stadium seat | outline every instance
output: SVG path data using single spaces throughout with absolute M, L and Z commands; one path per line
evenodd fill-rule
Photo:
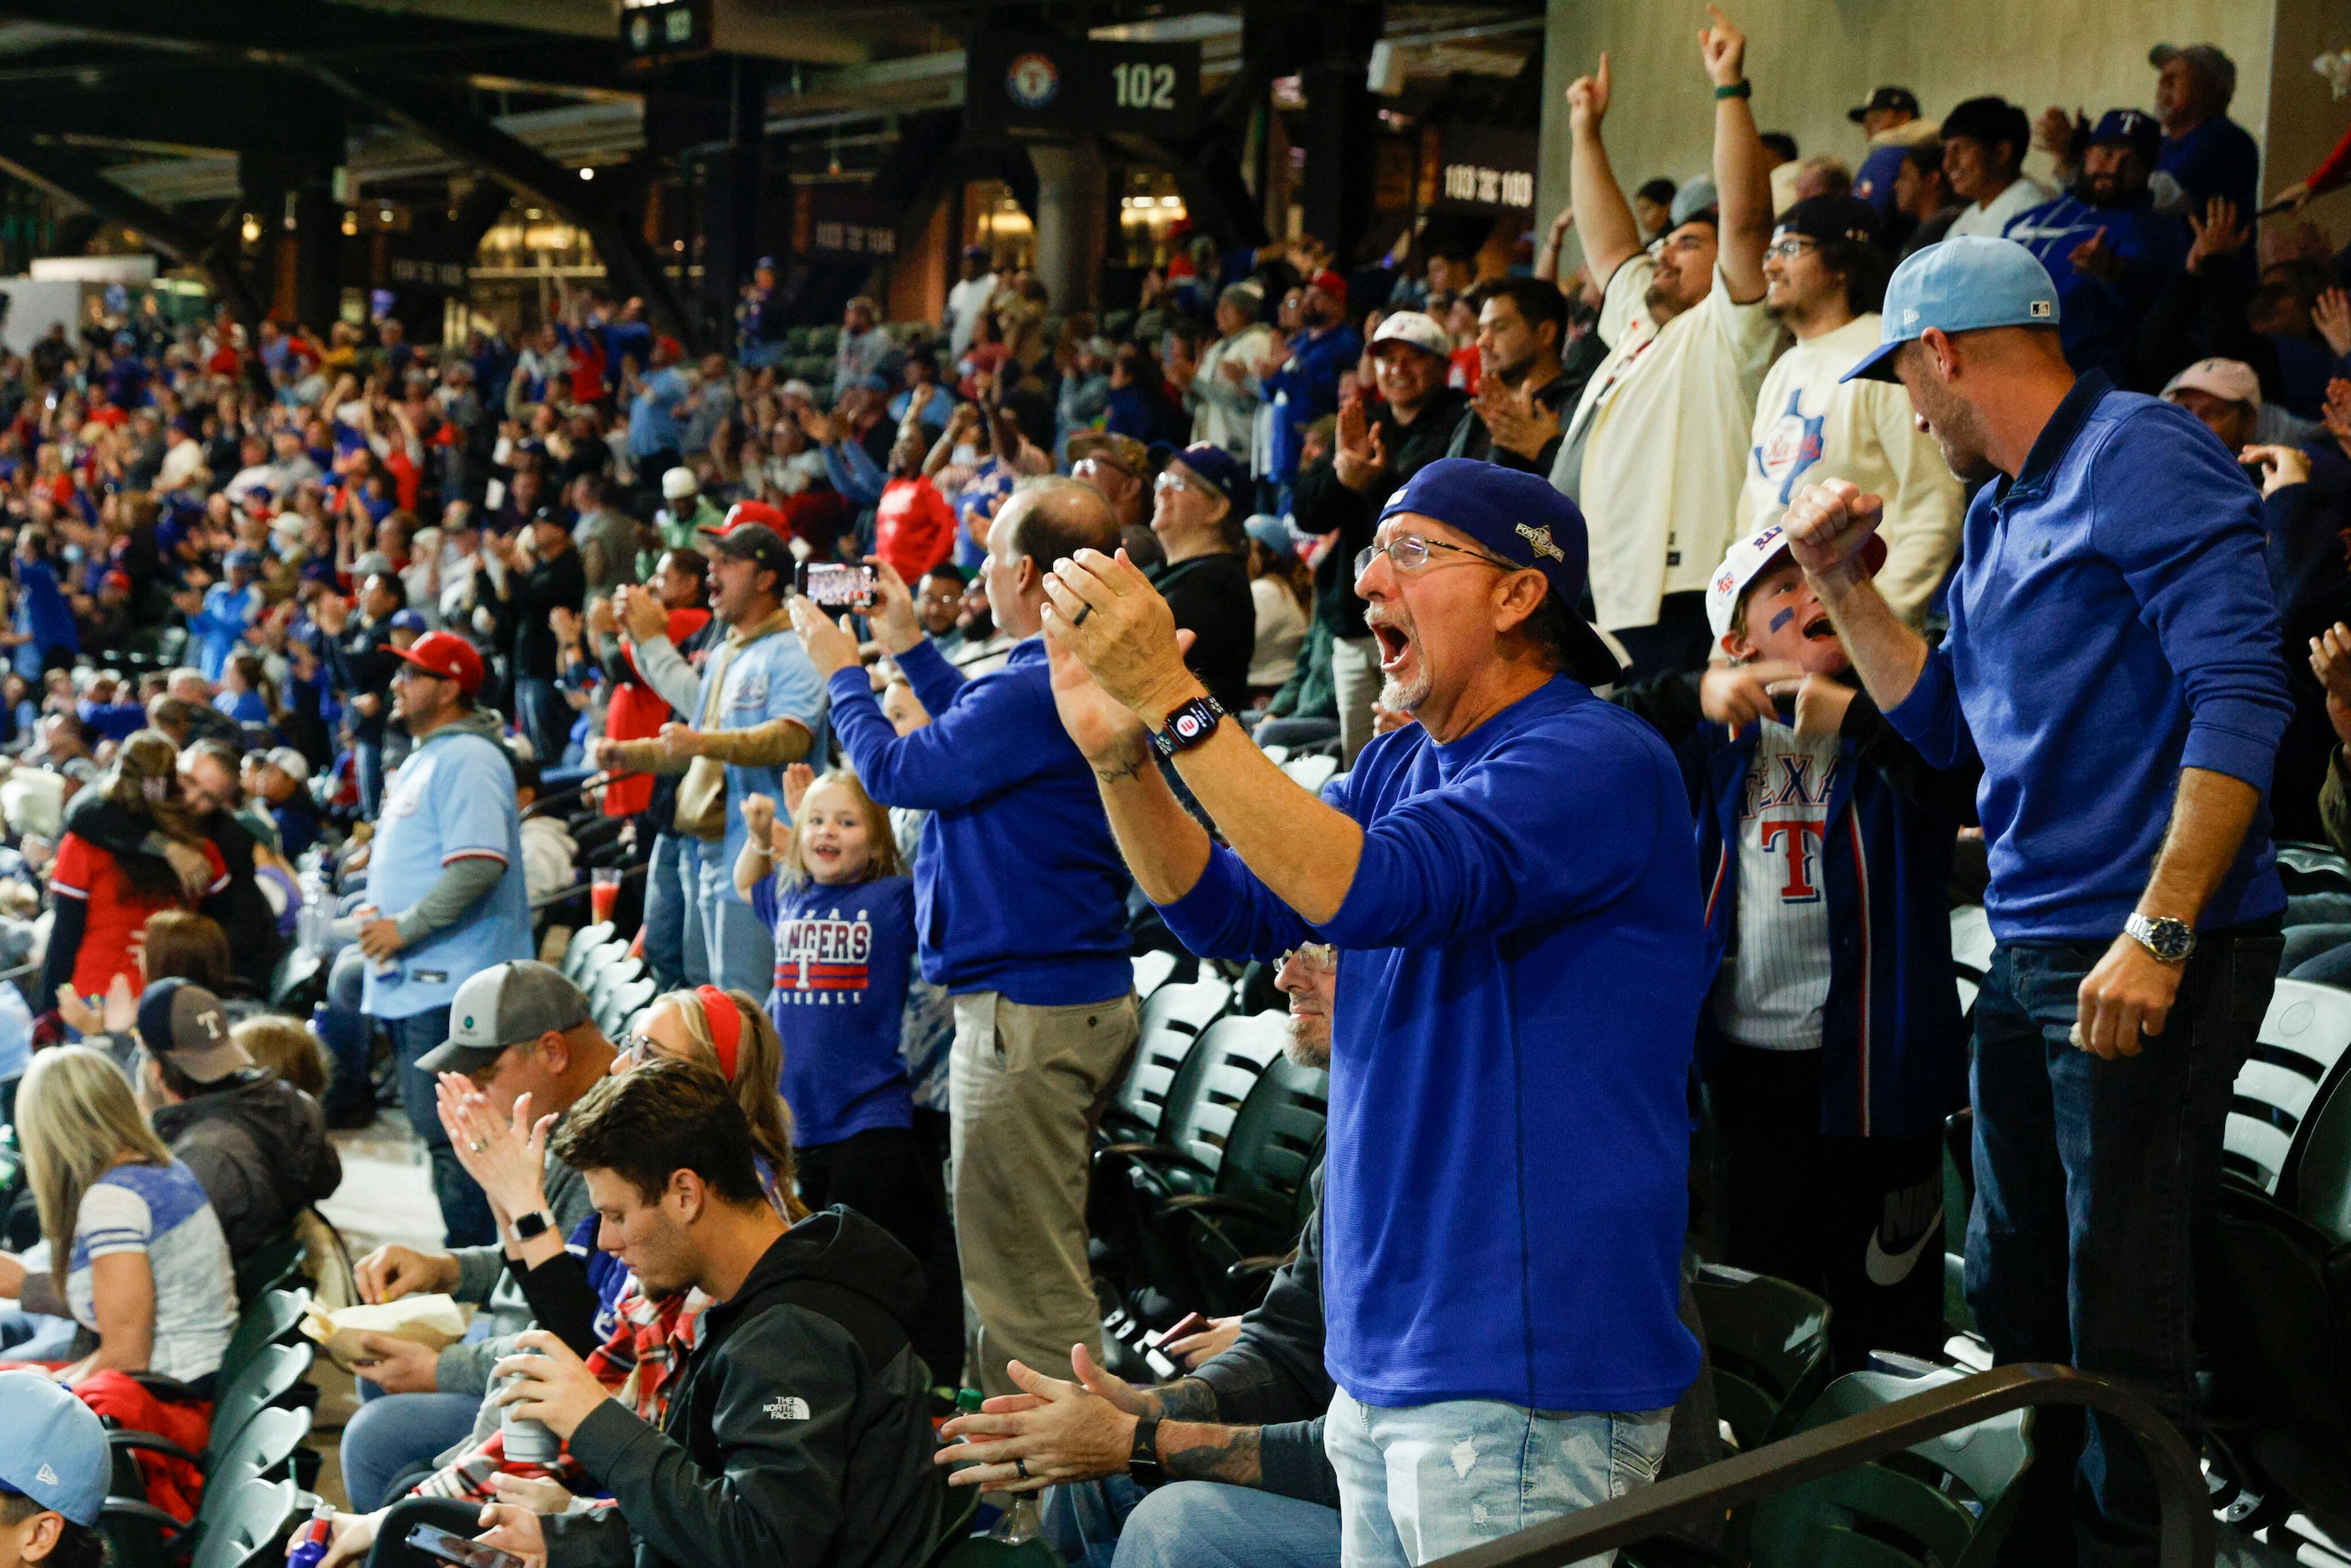
M 300 1289 L 273 1289 L 258 1295 L 242 1315 L 215 1372 L 216 1386 L 231 1386 L 263 1347 L 291 1341 L 309 1307 L 309 1291 Z
M 626 1021 L 648 1006 L 657 991 L 657 983 L 650 974 L 643 974 L 636 978 L 615 985 L 607 993 L 596 1014 L 598 1026 L 608 1039 L 618 1040 L 624 1036 Z
M 2289 895 L 2316 893 L 2351 894 L 2351 860 L 2327 845 L 2289 841 L 2274 844 L 2277 869 Z
M 302 1245 L 290 1228 L 269 1238 L 256 1250 L 235 1263 L 235 1270 L 239 1303 L 258 1302 L 266 1293 L 283 1289 L 299 1278 L 306 1254 Z
M 1954 909 L 1950 915 L 1953 959 L 1962 1015 L 1971 1014 L 1975 998 L 1990 964 L 1994 945 L 1986 911 L 1980 905 L 1969 904 Z
M 2032 1461 L 2028 1414 L 2020 1410 L 1958 1430 L 1896 1454 L 1771 1496 L 1756 1506 L 1751 1532 L 1754 1568 L 1807 1568 L 1824 1563 L 1912 1568 L 1981 1568 L 1994 1560 L 2022 1493 L 2016 1483 Z M 1858 1372 L 1835 1380 L 1806 1411 L 1792 1430 L 1809 1430 L 1959 1379 L 1960 1371 L 1932 1367 L 1912 1375 L 1885 1371 Z
M 580 984 L 591 960 L 603 949 L 622 943 L 610 923 L 595 923 L 573 932 L 558 967 L 567 977 Z
M 1716 1264 L 1700 1266 L 1693 1286 L 1713 1368 L 1718 1407 L 1741 1450 L 1749 1450 L 1788 1435 L 1826 1383 L 1830 1370 L 1827 1301 L 1790 1282 Z
M 1146 1000 L 1157 988 L 1173 976 L 1177 966 L 1176 955 L 1164 950 L 1155 950 L 1135 956 L 1133 961 L 1135 991 L 1138 998 Z
M 284 1542 L 300 1519 L 307 1498 L 290 1479 L 275 1483 L 251 1484 L 235 1490 L 233 1502 L 206 1534 L 191 1561 L 190 1568 L 256 1568 L 283 1557 Z
M 1305 755 L 1292 758 L 1282 765 L 1282 771 L 1308 790 L 1319 793 L 1339 771 L 1339 759 L 1335 757 L 1318 755 Z
M 2252 1051 L 2234 1083 L 2224 1134 L 2223 1167 L 2293 1207 L 2293 1187 L 2306 1140 L 2300 1134 L 2304 1121 L 2322 1092 L 2331 1094 L 2346 1071 L 2347 1051 L 2351 1051 L 2351 991 L 2304 981 L 2280 979 Z
M 1262 1072 L 1236 1113 L 1226 1136 L 1214 1192 L 1174 1195 L 1160 1208 L 1192 1266 L 1193 1299 L 1216 1314 L 1245 1311 L 1263 1297 L 1263 1281 L 1245 1261 L 1288 1252 L 1311 1213 L 1311 1175 L 1322 1155 L 1328 1113 L 1328 1073 L 1278 1056 Z
M 1143 1003 L 1136 1051 L 1131 1067 L 1104 1121 L 1102 1130 L 1106 1142 L 1154 1141 L 1169 1096 L 1201 1032 L 1230 1008 L 1230 987 L 1214 977 L 1189 984 L 1164 983 Z

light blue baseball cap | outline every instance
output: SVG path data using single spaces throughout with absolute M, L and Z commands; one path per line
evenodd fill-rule
M 1922 248 L 1903 261 L 1892 275 L 1886 289 L 1881 343 L 1839 380 L 1897 381 L 1891 364 L 1896 350 L 1932 328 L 1949 334 L 2002 327 L 2057 328 L 2061 317 L 2056 289 L 2045 267 L 2022 246 L 2004 238 L 1969 235 L 1950 238 Z
M 105 1433 L 97 1415 L 70 1391 L 50 1378 L 30 1371 L 0 1372 L 0 1410 L 8 1414 L 0 1426 L 0 1488 L 13 1490 L 84 1527 L 95 1526 L 108 1491 L 110 1466 Z

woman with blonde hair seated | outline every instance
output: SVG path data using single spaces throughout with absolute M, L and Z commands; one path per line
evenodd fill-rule
M 27 1312 L 70 1318 L 99 1337 L 95 1353 L 54 1370 L 59 1380 L 73 1385 L 99 1371 L 153 1372 L 177 1379 L 203 1398 L 212 1398 L 214 1376 L 236 1322 L 236 1292 L 230 1254 L 220 1223 L 195 1176 L 172 1155 L 141 1114 L 128 1080 L 106 1054 L 76 1044 L 40 1051 L 22 1080 L 14 1113 L 44 1235 L 40 1245 L 22 1258 L 0 1251 L 0 1296 L 17 1300 Z

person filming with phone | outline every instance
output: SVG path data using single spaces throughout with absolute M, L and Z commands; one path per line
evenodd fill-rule
M 763 522 L 739 520 L 723 530 L 705 530 L 713 614 L 728 631 L 703 664 L 693 724 L 666 723 L 654 739 L 598 743 L 594 759 L 598 768 L 683 775 L 673 823 L 681 852 L 695 858 L 695 922 L 706 947 L 708 975 L 714 984 L 763 997 L 772 983 L 773 937 L 735 888 L 732 869 L 746 839 L 741 802 L 750 794 L 780 795 L 783 767 L 805 759 L 820 762 L 825 733 L 825 694 L 798 640 L 782 634 L 791 623 L 782 606 L 794 565 L 783 538 Z
M 874 801 L 929 810 L 915 860 L 914 898 L 923 977 L 954 994 L 956 1026 L 950 1072 L 955 1221 L 969 1314 L 969 1379 L 992 1396 L 1018 1393 L 1006 1366 L 1014 1357 L 1055 1377 L 1070 1377 L 1072 1344 L 1101 1355 L 1100 1317 L 1087 1263 L 1086 1200 L 1092 1110 L 1121 1074 L 1138 1031 L 1123 904 L 1129 884 L 1085 762 L 1055 716 L 1040 630 L 1044 577 L 1054 559 L 1081 549 L 1116 549 L 1118 521 L 1099 492 L 1073 479 L 1024 479 L 992 520 L 984 578 L 998 626 L 1019 639 L 1003 668 L 967 680 L 927 638 L 904 579 L 886 564 L 877 567 L 873 631 L 933 720 L 902 737 L 881 710 L 852 634 L 805 597 L 790 603 L 799 638 L 828 686 L 841 749 Z

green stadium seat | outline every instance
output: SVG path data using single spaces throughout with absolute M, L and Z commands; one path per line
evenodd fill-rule
M 1826 1384 L 1830 1369 L 1827 1302 L 1818 1295 L 1787 1281 L 1714 1264 L 1701 1265 L 1693 1285 L 1715 1377 L 1718 1405 L 1740 1449 L 1750 1449 L 1787 1435 Z

